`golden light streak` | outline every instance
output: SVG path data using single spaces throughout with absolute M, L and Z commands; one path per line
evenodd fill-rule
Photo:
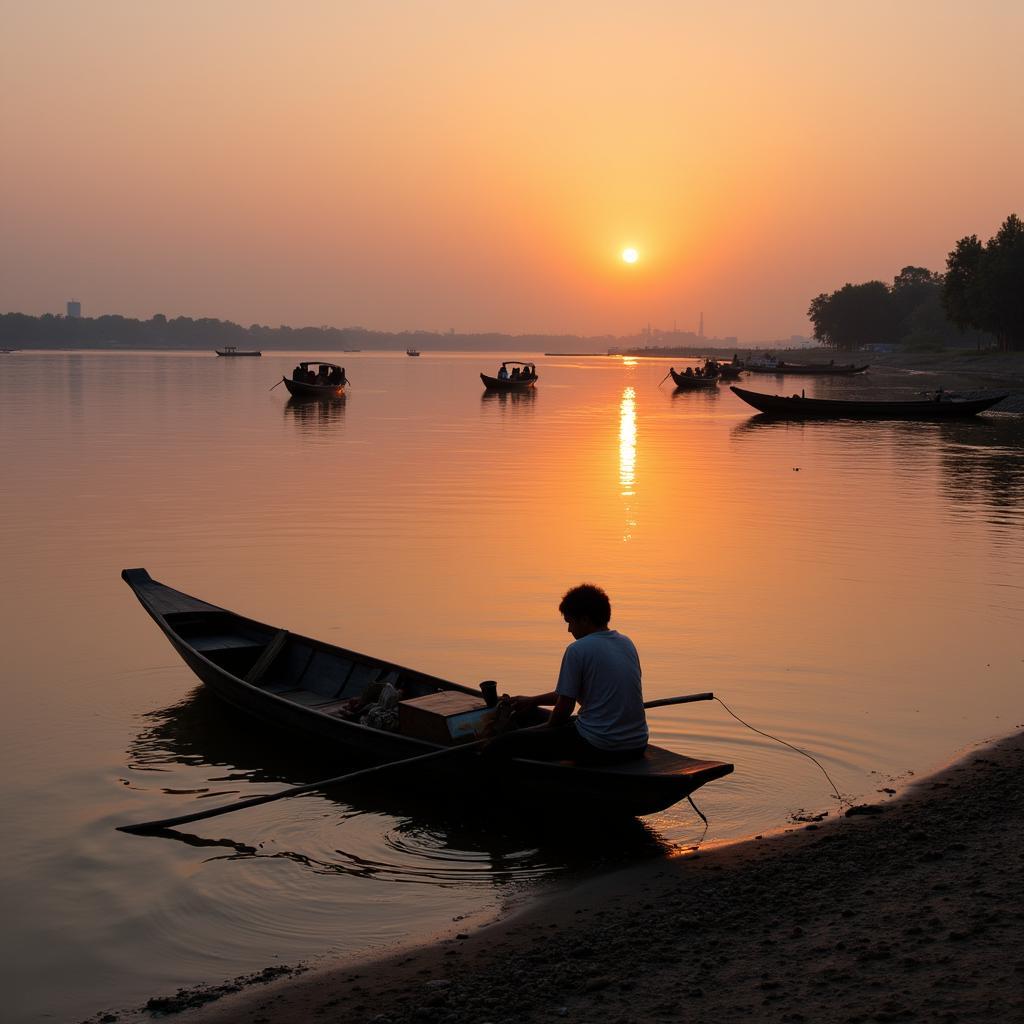
M 635 390 L 630 385 L 624 389 L 620 405 L 619 458 L 619 470 L 620 494 L 625 499 L 626 527 L 623 537 L 624 542 L 629 542 L 632 538 L 632 529 L 637 525 L 631 514 L 631 504 L 630 499 L 634 496 L 637 434 Z

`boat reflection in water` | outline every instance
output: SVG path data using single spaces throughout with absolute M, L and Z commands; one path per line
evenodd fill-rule
M 304 829 L 284 838 L 276 832 L 265 847 L 228 838 L 207 839 L 179 830 L 158 833 L 194 846 L 228 847 L 236 858 L 279 857 L 305 865 L 317 872 L 441 886 L 500 886 L 568 871 L 576 873 L 610 869 L 646 857 L 665 856 L 673 848 L 648 826 L 635 819 L 596 824 L 593 833 L 575 823 L 569 832 L 551 820 L 535 821 L 504 806 L 491 810 L 460 802 L 456 793 L 419 795 L 403 783 L 400 770 L 381 778 L 300 799 L 322 801 L 328 812 L 315 818 L 324 838 Z M 132 768 L 160 780 L 161 787 L 150 817 L 188 811 L 184 798 L 220 804 L 342 774 L 348 765 L 247 716 L 240 730 L 238 714 L 200 686 L 179 704 L 146 714 L 146 724 L 127 751 Z M 251 838 L 260 810 L 240 810 L 236 832 Z M 309 817 L 308 812 L 280 801 L 278 814 Z M 229 818 L 218 818 L 218 835 L 224 836 Z
M 290 397 L 284 406 L 285 416 L 294 420 L 302 432 L 320 431 L 344 419 L 347 396 L 342 394 L 312 401 L 300 398 Z
M 505 409 L 510 407 L 519 410 L 531 409 L 536 401 L 538 393 L 534 387 L 523 390 L 493 390 L 485 389 L 481 395 L 481 409 L 498 407 Z

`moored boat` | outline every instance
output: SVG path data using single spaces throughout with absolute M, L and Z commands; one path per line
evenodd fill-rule
M 382 764 L 452 747 L 477 735 L 473 730 L 489 710 L 479 691 L 389 662 L 260 623 L 160 584 L 142 568 L 123 570 L 122 577 L 192 671 L 225 703 L 285 731 L 323 743 L 340 757 L 372 764 Z M 403 785 L 419 780 L 476 790 L 536 809 L 546 805 L 606 816 L 635 816 L 664 810 L 706 783 L 733 772 L 732 764 L 692 759 L 652 745 L 641 759 L 601 766 L 521 759 L 509 760 L 497 775 L 465 769 L 469 750 L 455 758 L 441 758 L 420 766 L 414 777 L 403 777 Z M 401 691 L 397 731 L 364 725 L 345 717 L 350 701 L 364 696 L 370 688 L 387 684 Z M 437 716 L 429 718 L 430 708 L 466 709 L 444 721 L 464 720 L 464 727 L 437 735 Z M 429 719 L 432 731 L 421 727 Z
M 712 389 L 718 386 L 718 375 L 698 373 L 689 374 L 676 372 L 674 368 L 670 368 L 669 372 L 677 389 L 684 390 Z
M 723 380 L 736 380 L 741 379 L 744 370 L 741 364 L 725 363 L 717 363 L 719 377 Z
M 261 357 L 262 352 L 258 350 L 239 350 L 234 346 L 225 346 L 224 349 L 219 349 L 215 350 L 217 356 L 222 357 Z
M 777 418 L 798 419 L 939 420 L 973 416 L 990 408 L 1006 398 L 1006 394 L 975 399 L 965 399 L 939 392 L 932 398 L 901 401 L 881 401 L 818 399 L 797 395 L 791 397 L 763 394 L 731 386 L 730 390 L 746 403 L 761 412 Z
M 512 360 L 502 362 L 499 375 L 494 377 L 481 373 L 480 377 L 485 387 L 490 390 L 503 390 L 507 391 L 524 390 L 534 387 L 538 377 L 534 363 Z M 515 376 L 509 373 L 508 367 L 515 367 L 514 372 Z M 502 376 L 503 372 L 509 376 Z
M 421 353 L 417 350 L 411 348 L 406 350 L 406 355 L 412 357 L 419 357 Z
M 293 397 L 303 399 L 334 398 L 343 394 L 345 385 L 349 383 L 344 368 L 332 363 L 320 361 L 303 361 L 297 365 L 291 378 L 283 377 L 286 388 Z M 324 373 L 311 371 L 310 366 L 322 369 Z
M 868 370 L 870 364 L 837 364 L 833 361 L 826 363 L 808 363 L 790 362 L 778 359 L 770 354 L 742 363 L 742 368 L 755 373 L 815 376 L 826 376 L 830 375 L 845 376 L 860 374 Z

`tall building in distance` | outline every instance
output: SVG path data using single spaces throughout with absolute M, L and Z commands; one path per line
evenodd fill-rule
M 81 318 L 81 303 L 76 300 L 69 300 L 66 305 L 66 316 L 69 318 Z

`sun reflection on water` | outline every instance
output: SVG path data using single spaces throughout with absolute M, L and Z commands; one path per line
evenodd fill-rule
M 619 470 L 620 494 L 625 500 L 626 523 L 623 538 L 625 543 L 632 539 L 632 529 L 637 525 L 631 514 L 631 499 L 635 494 L 636 441 L 637 435 L 635 389 L 629 386 L 624 389 L 620 405 L 619 452 Z

